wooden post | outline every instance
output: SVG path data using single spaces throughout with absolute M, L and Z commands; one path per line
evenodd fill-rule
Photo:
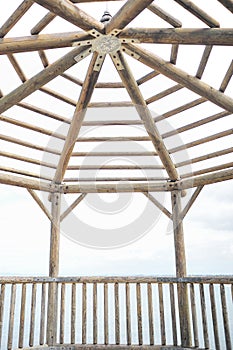
M 186 262 L 185 249 L 183 229 L 183 224 L 181 216 L 181 191 L 173 190 L 171 194 L 172 206 L 173 214 L 172 218 L 173 220 L 174 240 L 175 250 L 176 272 L 177 277 L 186 277 Z M 188 291 L 187 284 L 183 283 L 178 283 L 178 293 L 179 313 L 180 321 L 181 341 L 181 345 L 185 347 L 191 347 L 191 334 L 190 317 L 188 301 Z
M 50 277 L 57 277 L 59 272 L 59 254 L 60 232 L 60 209 L 61 195 L 58 191 L 51 194 L 51 198 L 52 212 L 51 210 L 52 217 L 51 226 L 50 249 L 49 274 Z M 57 283 L 52 282 L 49 284 L 48 297 L 48 304 L 47 327 L 47 342 L 48 346 L 52 346 L 56 344 L 57 338 L 57 301 L 58 303 L 57 296 Z

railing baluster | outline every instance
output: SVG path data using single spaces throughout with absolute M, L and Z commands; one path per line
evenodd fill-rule
M 9 318 L 9 323 L 8 338 L 8 342 L 7 349 L 10 350 L 12 349 L 13 336 L 14 328 L 14 322 L 15 308 L 16 290 L 16 284 L 12 284 L 11 291 L 10 311 Z
M 219 336 L 218 331 L 217 314 L 216 309 L 216 305 L 214 291 L 214 287 L 212 283 L 209 286 L 210 297 L 211 305 L 212 320 L 214 333 L 215 344 L 216 350 L 220 350 Z
M 82 344 L 86 344 L 86 321 L 87 303 L 87 299 L 86 292 L 87 294 L 86 287 L 86 283 L 83 283 L 82 288 Z
M 137 304 L 137 310 L 138 328 L 138 341 L 139 345 L 142 345 L 143 343 L 142 326 L 142 317 L 141 300 L 141 285 L 142 284 L 138 283 L 136 285 Z
M 93 286 L 93 344 L 97 344 L 97 283 L 94 283 Z
M 76 283 L 72 283 L 72 288 L 71 305 L 71 344 L 75 344 L 76 326 Z
M 60 344 L 64 344 L 64 340 L 65 322 L 65 303 L 66 289 L 66 285 L 67 284 L 63 283 L 61 285 L 61 291 L 60 308 Z
M 37 285 L 35 282 L 32 287 L 31 307 L 31 312 L 30 325 L 30 329 L 29 346 L 31 346 L 31 348 L 34 344 L 34 337 L 35 321 L 36 297 Z
M 108 345 L 109 341 L 108 332 L 108 283 L 104 283 L 104 344 L 107 345 Z
M 116 283 L 114 284 L 115 298 L 115 341 L 116 345 L 119 345 L 120 343 L 120 331 L 119 314 L 119 287 L 118 283 Z
M 24 337 L 25 319 L 25 313 L 26 299 L 26 295 L 27 287 L 26 283 L 23 283 L 22 286 L 21 301 L 20 314 L 20 318 L 19 333 L 18 346 L 19 348 L 23 348 L 24 342 Z
M 149 325 L 149 329 L 150 345 L 154 345 L 154 327 L 153 310 L 152 293 L 152 288 L 151 283 L 147 283 L 147 288 L 148 306 L 148 311 Z
M 131 345 L 131 311 L 130 294 L 130 286 L 129 282 L 126 282 L 126 316 L 127 334 L 127 344 L 130 345 Z
M 209 349 L 209 342 L 208 331 L 207 324 L 206 307 L 205 298 L 203 282 L 202 284 L 201 282 L 199 286 L 200 290 L 200 296 L 201 304 L 202 318 L 203 332 L 204 342 L 205 348 Z
M 159 303 L 160 317 L 160 321 L 161 339 L 161 345 L 166 345 L 166 338 L 165 327 L 164 310 L 163 292 L 163 288 L 162 283 L 158 283 L 159 297 Z
M 41 307 L 40 324 L 40 341 L 39 339 L 40 345 L 43 345 L 45 342 L 45 317 L 46 299 L 46 283 L 42 283 L 41 298 Z
M 225 338 L 226 346 L 227 349 L 231 349 L 231 344 L 230 333 L 228 317 L 227 307 L 226 300 L 225 289 L 224 284 L 220 284 L 220 292 L 221 296 L 222 310 L 223 319 L 224 327 Z
M 172 325 L 173 341 L 173 345 L 176 346 L 177 346 L 177 333 L 176 316 L 175 302 L 174 291 L 174 284 L 172 283 L 169 284 L 170 298 L 170 305 L 171 311 Z
M 198 327 L 197 322 L 196 302 L 195 295 L 194 284 L 192 283 L 190 283 L 190 297 L 191 305 L 192 321 L 193 329 L 194 343 L 195 347 L 199 347 Z
M 3 319 L 4 313 L 4 308 L 5 292 L 5 284 L 2 284 L 1 286 L 0 303 L 0 346 L 1 348 L 2 334 Z

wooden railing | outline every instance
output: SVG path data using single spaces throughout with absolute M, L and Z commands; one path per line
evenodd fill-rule
M 56 344 L 103 344 L 130 345 L 134 344 L 143 345 L 181 345 L 181 337 L 178 294 L 178 285 L 187 286 L 188 294 L 190 319 L 191 329 L 191 345 L 200 348 L 228 350 L 233 348 L 233 276 L 189 277 L 185 278 L 155 277 L 92 277 L 56 278 L 40 277 L 36 278 L 0 277 L 0 348 L 3 350 L 37 346 L 46 344 L 48 332 L 53 332 Z M 49 289 L 53 286 L 56 299 L 56 312 L 48 316 L 49 304 Z M 54 326 L 51 331 L 51 318 Z

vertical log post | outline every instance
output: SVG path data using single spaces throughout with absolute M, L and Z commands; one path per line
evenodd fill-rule
M 59 256 L 60 234 L 60 215 L 61 195 L 58 191 L 51 194 L 51 204 L 52 208 L 51 212 L 52 216 L 51 226 L 50 247 L 49 275 L 51 277 L 57 277 L 59 272 Z M 53 282 L 49 284 L 48 297 L 48 303 L 47 326 L 47 342 L 48 346 L 52 346 L 56 344 L 57 338 L 57 305 L 58 299 L 57 283 Z
M 175 190 L 171 192 L 172 209 L 173 213 L 172 217 L 173 221 L 174 239 L 175 250 L 176 272 L 177 277 L 186 277 L 186 262 L 185 249 L 183 229 L 183 224 L 181 216 L 181 191 Z M 191 330 L 190 315 L 188 301 L 188 289 L 187 284 L 182 283 L 178 283 L 178 290 L 179 312 L 180 321 L 181 341 L 181 345 L 184 347 L 191 347 Z

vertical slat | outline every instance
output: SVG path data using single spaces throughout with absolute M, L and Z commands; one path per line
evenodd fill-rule
M 5 292 L 5 284 L 2 284 L 1 286 L 0 303 L 0 346 L 1 348 L 2 334 L 3 318 L 4 312 L 4 308 Z
M 46 340 L 48 345 L 51 346 L 57 343 L 57 320 L 58 314 L 57 316 L 58 298 L 58 283 L 56 282 L 50 282 L 48 286 L 48 299 L 47 320 L 47 340 Z
M 114 287 L 115 297 L 115 341 L 116 345 L 119 345 L 120 343 L 120 332 L 119 315 L 119 287 L 118 283 L 115 283 Z
M 24 336 L 25 320 L 25 315 L 26 297 L 26 289 L 27 287 L 25 283 L 22 284 L 21 295 L 21 299 L 20 316 L 19 334 L 18 345 L 18 347 L 21 348 L 23 347 L 24 340 Z
M 142 345 L 143 343 L 142 326 L 142 317 L 141 300 L 141 285 L 142 284 L 138 283 L 136 285 L 137 306 L 137 311 L 138 329 L 138 341 L 139 345 Z
M 32 287 L 31 307 L 31 311 L 30 326 L 29 347 L 34 345 L 34 336 L 35 324 L 35 320 L 36 302 L 36 297 L 37 285 L 35 282 Z
M 220 284 L 220 292 L 221 296 L 222 310 L 223 319 L 224 327 L 225 338 L 226 346 L 227 349 L 231 349 L 230 328 L 229 330 L 229 327 L 228 314 L 226 300 L 225 289 L 224 284 Z
M 174 289 L 174 284 L 172 283 L 169 284 L 170 300 L 171 315 L 172 321 L 172 325 L 173 341 L 173 345 L 176 346 L 177 346 L 177 333 L 176 316 L 175 304 Z
M 9 322 L 8 339 L 8 343 L 7 348 L 8 350 L 12 349 L 13 334 L 14 328 L 14 322 L 15 308 L 16 290 L 16 284 L 12 284 L 11 291 L 10 311 L 9 318 Z
M 46 283 L 42 283 L 41 298 L 41 307 L 40 324 L 40 345 L 43 345 L 45 341 L 45 316 L 46 298 Z
M 74 283 L 72 283 L 72 288 L 71 305 L 71 344 L 75 344 L 75 340 L 76 316 L 76 284 Z
M 154 328 L 153 311 L 152 293 L 152 288 L 151 283 L 148 283 L 147 286 L 147 291 L 148 303 L 148 307 L 149 329 L 150 345 L 154 345 Z
M 126 316 L 127 334 L 127 344 L 130 345 L 131 345 L 131 311 L 130 294 L 130 285 L 128 281 L 126 284 Z
M 232 301 L 233 303 L 233 283 L 231 286 L 231 291 Z
M 82 288 L 82 344 L 86 344 L 86 315 L 87 309 L 86 292 L 86 283 L 83 283 Z
M 197 322 L 196 302 L 195 298 L 195 294 L 194 287 L 193 283 L 190 283 L 190 299 L 191 303 L 192 321 L 193 329 L 194 343 L 195 347 L 199 347 L 198 329 Z
M 107 345 L 108 345 L 109 341 L 108 332 L 108 284 L 106 283 L 104 283 L 104 344 Z
M 63 283 L 61 285 L 61 291 L 60 308 L 60 344 L 64 344 L 64 340 L 65 322 L 65 301 L 66 289 L 66 285 L 67 284 Z
M 94 283 L 93 286 L 93 344 L 97 344 L 97 283 Z
M 163 287 L 161 283 L 158 283 L 159 297 L 159 301 L 160 317 L 160 321 L 161 339 L 161 345 L 166 345 L 166 338 L 165 327 L 164 310 L 163 293 Z
M 220 350 L 219 336 L 218 331 L 218 322 L 217 318 L 216 305 L 214 291 L 214 287 L 212 283 L 209 286 L 210 297 L 211 307 L 212 319 L 214 334 L 215 344 L 216 350 Z
M 202 283 L 199 285 L 200 289 L 200 297 L 201 301 L 202 319 L 203 329 L 203 333 L 205 348 L 209 349 L 209 341 L 207 325 L 206 307 L 204 291 L 204 287 Z

